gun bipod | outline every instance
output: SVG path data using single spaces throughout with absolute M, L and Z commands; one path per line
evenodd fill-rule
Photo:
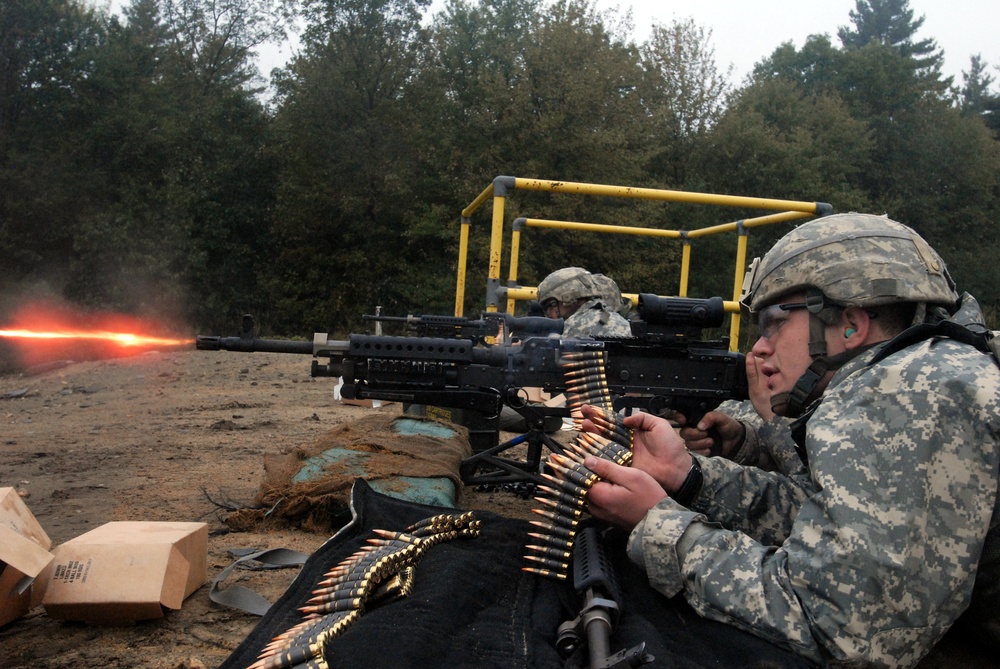
M 461 480 L 467 485 L 485 485 L 526 482 L 545 485 L 545 481 L 540 475 L 543 448 L 547 448 L 553 452 L 564 454 L 563 447 L 541 429 L 532 428 L 525 433 L 486 450 L 476 453 L 462 461 L 460 468 Z M 516 460 L 499 454 L 527 443 L 527 453 L 524 460 Z

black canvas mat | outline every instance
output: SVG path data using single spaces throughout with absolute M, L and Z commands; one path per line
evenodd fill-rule
M 583 666 L 585 656 L 562 660 L 556 650 L 557 626 L 577 615 L 579 603 L 570 583 L 561 583 L 522 572 L 529 523 L 476 510 L 483 523 L 482 535 L 473 539 L 458 539 L 431 547 L 417 564 L 413 591 L 409 596 L 367 611 L 327 646 L 326 660 L 331 667 L 389 667 L 396 669 L 435 667 L 558 669 Z M 619 536 L 617 544 L 606 548 L 625 598 L 622 613 L 610 643 L 612 653 L 646 642 L 646 651 L 657 658 L 648 667 L 716 668 L 810 667 L 809 663 L 762 640 L 731 627 L 700 618 L 679 598 L 668 600 L 649 588 L 644 575 L 624 558 L 624 536 Z M 415 522 L 443 512 L 442 508 L 409 503 L 376 493 L 363 480 L 357 480 L 352 495 L 353 520 L 312 555 L 295 581 L 220 669 L 236 669 L 250 666 L 271 638 L 302 621 L 298 610 L 324 573 L 360 548 L 376 529 L 401 530 Z

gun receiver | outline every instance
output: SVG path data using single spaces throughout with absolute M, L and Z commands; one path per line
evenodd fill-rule
M 499 336 L 502 324 L 506 333 L 515 338 L 519 339 L 529 336 L 542 336 L 562 332 L 562 320 L 542 317 L 514 317 L 508 314 L 496 313 L 483 313 L 480 319 L 473 320 L 462 317 L 431 315 L 410 315 L 403 317 L 376 315 L 362 315 L 363 320 L 384 323 L 400 323 L 405 325 L 408 333 L 421 337 L 470 338 L 478 344 L 487 344 L 491 339 Z
M 546 416 L 569 416 L 569 410 L 528 403 L 526 388 L 540 388 L 555 397 L 567 389 L 561 363 L 565 352 L 605 351 L 605 379 L 616 409 L 630 411 L 638 409 L 658 415 L 680 412 L 692 423 L 727 399 L 747 399 L 744 355 L 728 351 L 728 339 L 698 340 L 705 328 L 720 327 L 724 314 L 722 298 L 702 300 L 639 295 L 639 321 L 632 323 L 632 338 L 569 339 L 560 337 L 562 321 L 535 317 L 518 319 L 500 313 L 473 320 L 444 317 L 368 318 L 428 328 L 440 336 L 396 336 L 353 334 L 346 340 L 334 340 L 318 332 L 311 342 L 255 338 L 253 318 L 245 315 L 239 337 L 197 336 L 197 349 L 289 353 L 313 355 L 311 375 L 341 377 L 341 395 L 348 399 L 370 399 L 460 410 L 459 421 L 468 426 L 474 455 L 463 463 L 462 476 L 466 483 L 500 483 L 538 480 L 542 446 L 561 453 L 563 448 L 541 429 Z M 499 445 L 499 415 L 504 404 L 526 417 L 530 429 L 526 436 Z M 525 461 L 510 460 L 499 454 L 527 440 L 529 453 Z M 486 338 L 497 336 L 502 322 L 505 332 L 518 343 L 486 344 Z

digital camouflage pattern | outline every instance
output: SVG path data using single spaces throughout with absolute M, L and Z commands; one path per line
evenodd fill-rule
M 564 320 L 563 336 L 569 338 L 592 337 L 632 337 L 630 324 L 622 315 L 606 308 L 599 297 L 586 301 L 576 312 Z
M 811 287 L 819 288 L 829 299 L 843 306 L 875 306 L 898 302 L 931 303 L 953 305 L 959 299 L 944 262 L 922 237 L 910 228 L 886 217 L 867 214 L 849 213 L 818 218 L 799 226 L 779 240 L 763 258 L 754 261 L 744 280 L 742 303 L 753 312 L 774 303 L 782 296 Z
M 539 283 L 537 290 L 537 300 L 543 305 L 548 299 L 554 299 L 564 303 L 570 303 L 580 299 L 590 299 L 600 295 L 600 289 L 593 280 L 590 272 L 583 268 L 577 267 L 566 267 L 552 272 Z
M 585 269 L 577 267 L 567 267 L 552 272 L 540 282 L 537 291 L 537 300 L 544 305 L 545 300 L 554 299 L 567 304 L 586 299 L 575 312 L 564 320 L 563 336 L 569 338 L 592 337 L 631 337 L 631 326 L 625 317 L 618 313 L 624 303 L 617 283 L 602 274 L 594 275 Z
M 978 612 L 996 612 L 997 551 L 984 548 L 993 517 L 1000 518 L 997 507 L 1000 460 L 1000 370 L 991 356 L 949 339 L 921 341 L 869 366 L 879 346 L 847 363 L 835 374 L 806 429 L 807 468 L 796 455 L 785 423 L 770 421 L 755 430 L 779 464 L 770 472 L 717 458 L 699 458 L 706 480 L 690 511 L 667 498 L 649 512 L 629 537 L 629 556 L 645 569 L 652 585 L 668 597 L 681 593 L 701 615 L 737 626 L 825 665 L 911 667 L 921 659 L 968 607 L 974 591 L 988 590 L 994 603 Z
M 628 320 L 633 312 L 633 305 L 630 299 L 623 297 L 617 283 L 609 277 L 600 273 L 591 275 L 592 279 L 599 290 L 599 295 L 604 306 L 608 309 L 616 312 Z

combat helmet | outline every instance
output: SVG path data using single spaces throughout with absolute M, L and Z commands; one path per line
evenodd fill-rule
M 817 289 L 831 302 L 840 306 L 873 307 L 890 303 L 905 302 L 953 305 L 958 299 L 954 284 L 942 259 L 919 234 L 910 228 L 887 217 L 867 214 L 847 213 L 815 219 L 798 227 L 780 239 L 762 259 L 755 261 L 746 277 L 741 304 L 753 313 L 775 302 L 783 295 Z
M 547 300 L 554 299 L 563 303 L 570 303 L 580 299 L 590 299 L 599 295 L 600 291 L 589 271 L 579 267 L 567 267 L 552 272 L 539 283 L 537 291 L 537 300 L 544 306 Z
M 919 234 L 910 228 L 887 217 L 867 214 L 849 213 L 819 218 L 799 226 L 779 240 L 764 257 L 754 260 L 745 278 L 740 303 L 753 315 L 791 293 L 805 293 L 810 317 L 809 353 L 813 362 L 791 391 L 772 397 L 772 409 L 780 407 L 785 416 L 796 417 L 819 397 L 816 389 L 826 372 L 837 369 L 864 350 L 856 349 L 832 356 L 827 355 L 825 326 L 836 322 L 842 309 L 853 306 L 867 308 L 896 303 L 953 307 L 959 298 L 953 282 L 942 259 Z
M 610 311 L 614 311 L 627 318 L 631 310 L 632 305 L 631 301 L 623 297 L 617 283 L 612 279 L 604 274 L 596 273 L 591 276 L 599 292 L 598 296 L 604 308 Z

